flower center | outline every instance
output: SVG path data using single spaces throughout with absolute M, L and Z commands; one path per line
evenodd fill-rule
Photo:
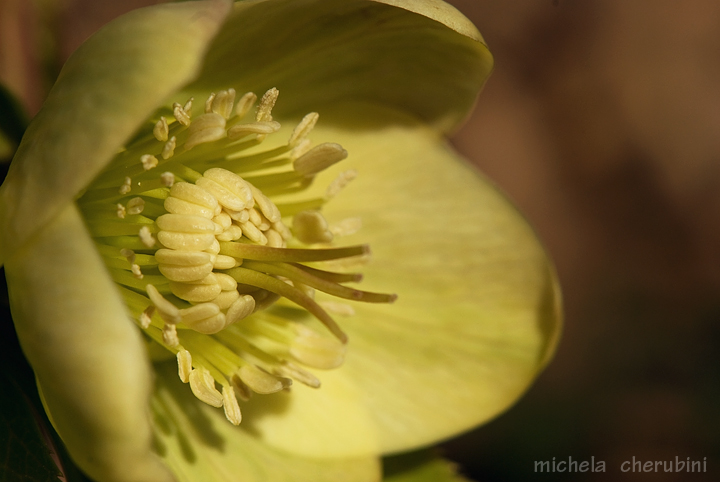
M 330 227 L 318 210 L 356 176 L 354 171 L 346 171 L 333 181 L 322 198 L 296 199 L 311 184 L 316 174 L 348 156 L 339 144 L 325 143 L 313 147 L 307 137 L 319 116 L 311 112 L 296 126 L 286 144 L 264 150 L 263 141 L 282 127 L 271 116 L 279 91 L 271 89 L 260 99 L 254 120 L 244 120 L 258 99 L 249 92 L 236 101 L 233 89 L 209 95 L 202 114 L 192 118 L 193 99 L 160 112 L 118 155 L 77 201 L 93 238 L 134 319 L 149 340 L 149 351 L 156 360 L 175 353 L 180 377 L 200 400 L 216 407 L 223 407 L 230 423 L 239 424 L 242 416 L 237 399 L 246 400 L 254 393 L 267 394 L 289 388 L 293 379 L 317 389 L 321 382 L 306 368 L 331 369 L 342 364 L 347 338 L 328 312 L 348 315 L 354 312 L 349 304 L 314 301 L 315 289 L 347 300 L 383 303 L 394 301 L 395 295 L 364 292 L 345 285 L 362 279 L 360 274 L 323 270 L 323 262 L 347 258 L 358 263 L 368 256 L 367 246 L 330 247 L 333 237 L 357 231 L 360 222 L 354 218 Z M 272 201 L 280 195 L 284 203 Z

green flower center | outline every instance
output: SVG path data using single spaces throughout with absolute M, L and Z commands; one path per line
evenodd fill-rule
M 353 170 L 344 172 L 333 181 L 322 198 L 301 198 L 318 173 L 348 156 L 339 144 L 325 143 L 313 147 L 307 137 L 319 117 L 311 112 L 294 128 L 288 142 L 274 148 L 263 148 L 263 142 L 282 127 L 271 116 L 279 91 L 271 89 L 260 99 L 254 120 L 244 121 L 258 98 L 249 92 L 236 101 L 233 89 L 209 95 L 202 114 L 192 117 L 192 98 L 184 105 L 174 104 L 171 111 L 160 111 L 120 153 L 77 201 L 93 238 L 132 315 L 149 340 L 150 353 L 156 360 L 175 353 L 180 377 L 200 400 L 216 407 L 223 407 L 230 423 L 239 424 L 242 416 L 237 399 L 246 400 L 254 393 L 267 394 L 289 388 L 293 379 L 316 388 L 321 382 L 306 368 L 331 369 L 342 364 L 347 338 L 328 312 L 352 314 L 351 305 L 333 302 L 315 302 L 315 289 L 349 300 L 382 303 L 394 301 L 395 295 L 365 292 L 344 285 L 362 279 L 360 274 L 328 271 L 322 263 L 348 258 L 357 262 L 368 256 L 367 246 L 329 247 L 334 237 L 358 230 L 359 221 L 351 219 L 330 227 L 318 210 L 356 176 Z M 282 196 L 283 204 L 272 201 Z M 320 245 L 307 250 L 306 245 Z

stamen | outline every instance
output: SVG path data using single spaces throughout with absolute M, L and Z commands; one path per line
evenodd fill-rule
M 223 406 L 223 396 L 215 387 L 215 383 L 214 379 L 207 369 L 201 366 L 199 366 L 191 371 L 189 378 L 189 384 L 194 395 L 199 399 L 207 404 L 218 408 Z
M 336 163 L 347 158 L 348 152 L 338 144 L 332 143 L 323 143 L 313 148 L 294 161 L 293 166 L 295 171 L 306 176 L 314 175 Z
M 303 141 L 312 130 L 316 124 L 319 118 L 319 113 L 313 112 L 306 115 L 302 120 L 295 128 L 292 133 L 288 142 L 289 146 L 295 146 L 301 141 Z
M 157 166 L 159 161 L 158 160 L 155 156 L 148 154 L 144 154 L 146 155 L 141 156 L 141 163 L 145 171 L 152 169 Z
M 224 119 L 229 119 L 233 111 L 233 106 L 236 94 L 235 90 L 231 88 L 231 89 L 221 91 L 216 94 L 211 102 L 211 112 L 221 115 Z
M 329 230 L 328 223 L 319 211 L 314 210 L 310 211 L 302 211 L 294 216 L 292 226 L 293 234 L 302 242 L 307 244 L 328 243 L 332 241 L 333 237 L 333 233 Z
M 328 200 L 333 198 L 353 180 L 357 177 L 357 171 L 353 170 L 348 170 L 340 173 L 331 183 L 328 187 L 326 193 L 326 197 Z
M 126 207 L 119 203 L 116 205 L 116 209 L 117 217 L 121 219 L 124 219 L 126 215 Z
M 255 392 L 261 394 L 268 394 L 275 393 L 285 388 L 291 384 L 290 380 L 284 380 L 274 376 L 262 370 L 254 365 L 245 365 L 240 368 L 238 374 L 239 378 L 249 387 Z
M 178 372 L 179 377 L 183 383 L 188 383 L 189 381 L 190 374 L 192 370 L 192 357 L 189 351 L 182 349 L 177 352 Z
M 173 114 L 175 118 L 178 122 L 184 126 L 188 127 L 191 123 L 189 113 L 184 110 L 182 106 L 178 103 L 173 103 Z
M 227 419 L 234 425 L 240 425 L 242 418 L 241 411 L 234 392 L 233 388 L 227 386 L 223 386 L 222 391 L 224 413 L 225 413 Z
M 125 177 L 124 181 L 122 185 L 119 190 L 120 194 L 124 195 L 130 192 L 131 190 L 132 181 L 130 177 Z
M 269 122 L 273 120 L 271 113 L 279 95 L 279 91 L 275 88 L 271 88 L 263 96 L 258 107 L 256 115 L 256 122 Z
M 140 229 L 138 235 L 140 240 L 144 246 L 148 248 L 152 248 L 155 244 L 155 240 L 151 233 L 149 227 L 145 226 Z
M 168 140 L 169 128 L 166 120 L 164 116 L 161 116 L 159 121 L 155 125 L 153 129 L 153 134 L 155 138 L 159 141 L 164 142 Z
M 160 175 L 161 180 L 161 184 L 166 187 L 171 187 L 174 185 L 175 177 L 173 173 L 169 172 L 165 172 Z
M 241 97 L 238 101 L 236 107 L 236 114 L 239 118 L 243 118 L 252 108 L 254 104 L 257 100 L 257 96 L 252 92 L 248 92 Z
M 136 197 L 129 200 L 127 204 L 127 213 L 131 215 L 136 215 L 142 213 L 144 209 L 145 205 L 145 201 L 140 197 Z
M 161 157 L 165 160 L 171 158 L 174 154 L 175 149 L 177 145 L 177 140 L 176 136 L 172 136 L 164 145 L 161 153 Z

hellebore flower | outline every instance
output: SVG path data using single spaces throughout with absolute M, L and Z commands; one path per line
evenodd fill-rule
M 235 3 L 213 1 L 164 4 L 135 11 L 112 22 L 85 43 L 67 62 L 42 109 L 28 128 L 0 192 L 0 254 L 6 268 L 12 311 L 21 345 L 34 369 L 47 413 L 77 464 L 97 481 L 244 480 L 378 480 L 378 456 L 426 446 L 492 418 L 516 400 L 548 360 L 557 341 L 560 321 L 558 288 L 552 268 L 531 229 L 507 201 L 445 145 L 442 137 L 467 115 L 493 63 L 477 29 L 455 9 L 437 0 L 261 0 Z M 345 285 L 360 278 L 348 270 L 364 272 L 363 291 Z M 263 94 L 253 117 L 254 92 Z

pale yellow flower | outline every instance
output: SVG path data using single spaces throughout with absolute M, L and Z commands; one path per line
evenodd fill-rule
M 6 268 L 13 314 L 21 344 L 36 374 L 48 413 L 77 465 L 98 481 L 228 480 L 369 481 L 379 478 L 378 456 L 428 445 L 489 420 L 512 404 L 544 366 L 556 345 L 560 320 L 557 281 L 545 254 L 526 222 L 504 198 L 446 145 L 443 136 L 467 115 L 493 63 L 477 29 L 453 8 L 437 0 L 263 0 L 235 3 L 213 1 L 158 5 L 116 19 L 90 39 L 69 59 L 43 107 L 26 132 L 0 194 L 0 252 Z M 260 150 L 285 146 L 299 120 L 308 112 L 320 112 L 320 120 L 308 136 L 315 144 L 338 143 L 351 155 L 319 173 L 298 199 L 325 199 L 321 213 L 341 236 L 334 245 L 371 244 L 373 256 L 362 266 L 364 290 L 400 295 L 394 304 L 325 305 L 332 311 L 355 314 L 337 319 L 349 342 L 342 367 L 316 373 L 323 386 L 317 390 L 295 382 L 291 389 L 241 402 L 243 422 L 232 412 L 233 403 L 223 398 L 224 411 L 200 402 L 178 378 L 176 363 L 150 362 L 142 332 L 155 336 L 173 323 L 156 315 L 148 329 L 112 279 L 116 268 L 94 241 L 103 237 L 102 215 L 89 214 L 88 202 L 107 181 L 122 199 L 118 219 L 137 208 L 139 201 L 130 201 L 139 178 L 117 169 L 123 145 L 133 154 L 131 171 L 153 173 L 157 190 L 167 193 L 168 179 L 161 177 L 165 134 L 150 134 L 162 115 L 177 129 L 185 112 L 192 114 L 184 145 L 201 154 L 194 168 L 217 155 L 212 147 L 188 144 L 207 95 L 229 89 L 260 94 L 275 86 L 282 92 L 271 116 L 257 116 L 260 123 L 280 122 L 280 131 L 268 134 Z M 320 242 L 317 220 L 312 213 L 292 227 L 297 238 Z M 358 178 L 339 193 L 326 190 L 356 172 Z M 143 135 L 158 144 L 141 157 L 139 146 Z M 141 280 L 128 252 L 127 276 Z M 186 329 L 177 346 L 165 339 L 172 352 L 191 339 Z M 312 162 L 295 170 L 315 175 Z M 137 242 L 157 234 L 156 223 Z M 183 105 L 190 96 L 196 100 L 193 108 Z M 317 301 L 336 303 L 318 293 Z M 274 313 L 296 313 L 281 306 Z M 200 346 L 194 355 L 209 355 Z

